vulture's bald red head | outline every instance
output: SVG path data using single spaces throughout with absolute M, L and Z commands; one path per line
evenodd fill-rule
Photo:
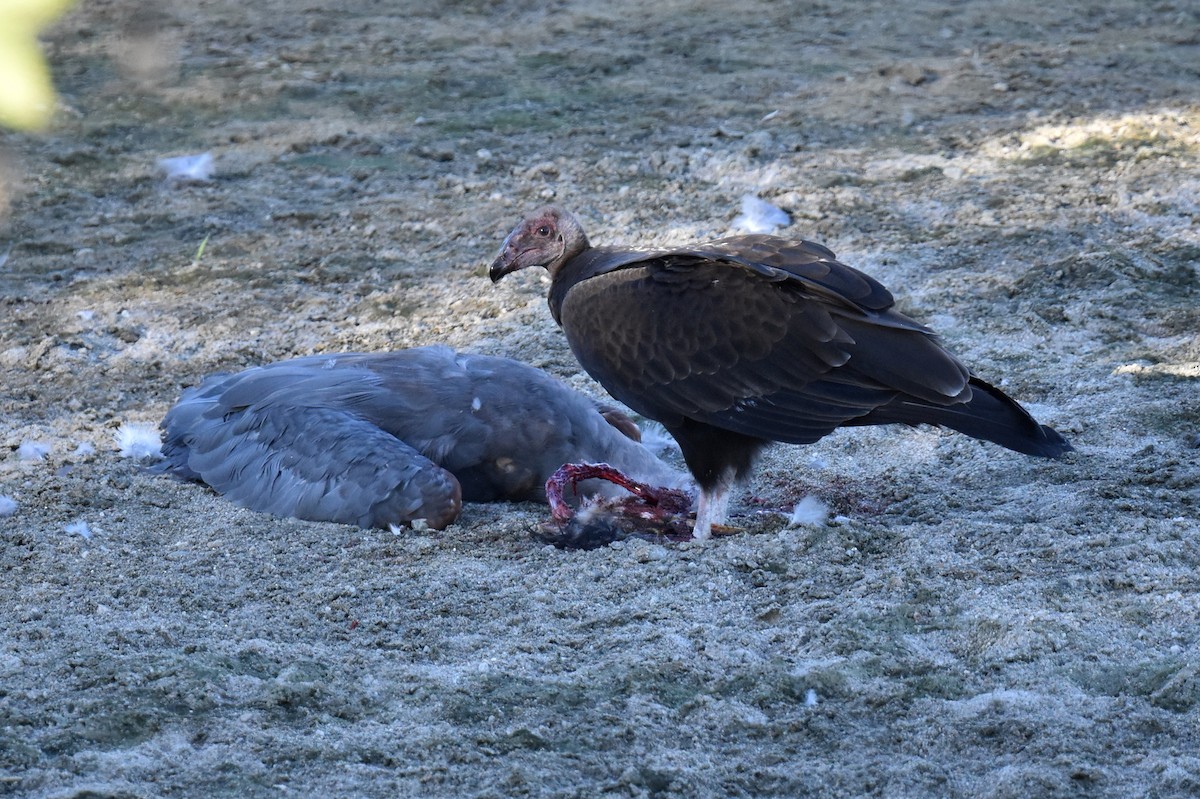
M 501 252 L 489 269 L 489 276 L 494 283 L 507 274 L 531 266 L 545 267 L 553 278 L 561 266 L 591 246 L 578 220 L 570 213 L 553 206 L 547 206 L 537 211 L 521 222 L 504 241 Z

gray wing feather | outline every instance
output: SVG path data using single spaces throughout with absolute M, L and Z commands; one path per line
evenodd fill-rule
M 171 471 L 182 477 L 200 479 L 234 503 L 258 511 L 304 519 L 381 527 L 424 519 L 435 528 L 443 527 L 458 515 L 460 504 L 458 486 L 453 476 L 398 439 L 374 425 L 336 408 L 285 404 L 276 395 L 266 402 L 235 408 L 223 402 L 206 402 L 207 411 L 192 416 L 186 430 L 182 429 L 184 411 L 165 421 L 169 439 L 164 449 Z M 186 398 L 177 408 L 187 409 Z

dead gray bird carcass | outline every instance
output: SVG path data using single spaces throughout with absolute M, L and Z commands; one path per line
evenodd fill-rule
M 545 482 L 564 463 L 605 462 L 648 483 L 678 485 L 687 479 L 626 434 L 637 427 L 623 414 L 598 407 L 593 401 L 540 370 L 509 359 L 458 353 L 442 345 L 382 353 L 345 353 L 298 358 L 213 377 L 185 393 L 162 421 L 164 460 L 156 469 L 183 479 L 203 482 L 237 505 L 275 515 L 384 528 L 421 521 L 439 530 L 458 518 L 464 502 L 545 500 Z M 590 480 L 578 486 L 582 495 L 614 496 L 624 492 L 606 481 Z

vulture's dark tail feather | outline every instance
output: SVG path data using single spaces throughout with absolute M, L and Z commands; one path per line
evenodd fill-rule
M 1012 450 L 1032 456 L 1056 458 L 1074 449 L 1060 433 L 1047 426 L 1039 424 L 1025 409 L 998 389 L 973 376 L 970 381 L 974 393 L 970 402 L 949 406 L 941 406 L 910 399 L 901 398 L 877 409 L 849 424 L 878 424 L 901 423 L 912 425 L 931 424 L 946 427 L 975 438 L 990 441 Z

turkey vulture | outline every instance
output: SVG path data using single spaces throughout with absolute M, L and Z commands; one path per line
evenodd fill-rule
M 383 353 L 349 353 L 299 358 L 206 379 L 199 387 L 187 391 L 163 419 L 165 461 L 155 469 L 186 479 L 202 481 L 240 506 L 277 515 L 384 528 L 423 519 L 431 527 L 441 529 L 458 518 L 462 501 L 545 500 L 545 482 L 564 462 L 605 461 L 641 480 L 678 485 L 687 479 L 619 430 L 637 430 L 623 414 L 605 413 L 586 397 L 539 370 L 508 359 L 460 353 L 436 346 Z M 593 479 L 583 484 L 583 493 L 613 496 L 624 492 L 608 483 Z
M 640 414 L 663 424 L 680 445 L 685 462 L 701 489 L 693 536 L 703 540 L 725 517 L 730 487 L 748 476 L 757 453 L 769 442 L 812 443 L 841 426 L 903 423 L 940 425 L 1030 455 L 1056 458 L 1072 448 L 1058 432 L 1037 423 L 1019 404 L 978 378 L 940 344 L 929 329 L 893 309 L 893 295 L 873 278 L 836 260 L 834 253 L 820 244 L 765 235 L 734 236 L 692 246 L 656 249 L 592 247 L 577 218 L 562 209 L 546 206 L 525 219 L 509 234 L 488 272 L 493 282 L 522 267 L 543 266 L 550 273 L 549 306 L 582 367 L 618 400 Z

